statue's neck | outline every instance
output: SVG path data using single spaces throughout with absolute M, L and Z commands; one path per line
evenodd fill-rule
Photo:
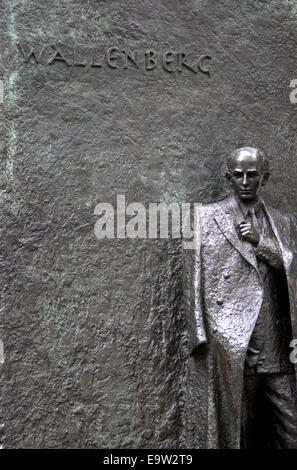
M 262 203 L 262 198 L 260 194 L 256 199 L 250 200 L 244 200 L 240 199 L 235 193 L 235 198 L 237 201 L 237 202 L 242 209 L 245 214 L 249 209 L 253 209 L 252 208 L 256 210 L 261 207 Z

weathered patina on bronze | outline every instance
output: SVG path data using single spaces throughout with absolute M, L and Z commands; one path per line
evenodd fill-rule
M 224 176 L 224 161 L 230 150 L 247 145 L 264 146 L 272 169 L 272 177 L 265 189 L 265 202 L 297 216 L 296 105 L 294 101 L 296 73 L 296 2 L 285 0 L 257 1 L 227 1 L 92 0 L 58 1 L 4 0 L 0 3 L 0 79 L 3 83 L 3 101 L 0 105 L 0 190 L 1 235 L 0 239 L 1 293 L 0 336 L 3 346 L 0 380 L 1 399 L 0 446 L 6 448 L 104 448 L 189 449 L 205 447 L 205 427 L 209 385 L 203 347 L 191 358 L 187 358 L 182 291 L 181 240 L 117 239 L 98 240 L 94 234 L 96 204 L 103 201 L 116 207 L 117 195 L 125 195 L 127 203 L 181 203 L 218 201 L 227 196 L 228 188 Z M 209 75 L 198 70 L 199 59 L 204 53 L 211 57 L 200 62 Z M 182 64 L 183 54 L 188 54 L 185 60 L 197 73 Z
M 227 177 L 235 193 L 219 202 L 203 206 L 201 213 L 202 240 L 198 250 L 185 250 L 185 292 L 190 352 L 194 360 L 200 360 L 200 381 L 196 385 L 203 389 L 207 409 L 201 423 L 207 436 L 206 446 L 210 448 L 297 448 L 296 382 L 293 365 L 290 361 L 290 341 L 297 336 L 297 317 L 296 294 L 297 279 L 296 258 L 296 228 L 293 218 L 284 215 L 267 206 L 261 197 L 262 189 L 269 178 L 268 162 L 258 149 L 245 147 L 234 151 L 228 159 Z

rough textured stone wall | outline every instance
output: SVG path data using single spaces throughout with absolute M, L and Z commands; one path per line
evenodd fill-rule
M 296 106 L 289 102 L 289 82 L 296 77 L 296 32 L 297 10 L 295 1 L 227 0 L 223 1 L 201 0 L 55 0 L 1 0 L 1 74 L 4 80 L 4 103 L 1 107 L 1 173 L 0 177 L 1 211 L 1 292 L 0 337 L 4 346 L 5 359 L 1 369 L 1 443 L 6 448 L 111 447 L 132 448 L 203 447 L 202 423 L 205 410 L 199 409 L 199 394 L 203 388 L 203 381 L 186 355 L 186 338 L 182 310 L 181 269 L 179 243 L 168 240 L 97 240 L 94 235 L 94 208 L 99 201 L 115 204 L 117 194 L 125 194 L 128 202 L 208 202 L 222 198 L 228 193 L 224 178 L 226 154 L 236 146 L 253 145 L 262 147 L 270 158 L 274 172 L 266 197 L 277 207 L 296 212 Z M 183 72 L 170 73 L 159 67 L 150 71 L 138 69 L 129 62 L 128 68 L 68 66 L 62 61 L 54 61 L 51 65 L 24 63 L 18 45 L 40 48 L 45 44 L 60 44 L 66 47 L 117 47 L 131 50 L 184 51 L 196 58 L 203 54 L 212 55 L 211 74 L 193 73 L 184 67 Z

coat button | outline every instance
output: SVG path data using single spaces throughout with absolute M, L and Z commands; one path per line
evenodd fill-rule
M 225 275 L 224 273 L 224 278 L 227 279 L 231 278 L 230 277 L 230 276 L 227 272 Z
M 218 305 L 223 305 L 224 301 L 222 299 L 218 299 L 217 302 Z

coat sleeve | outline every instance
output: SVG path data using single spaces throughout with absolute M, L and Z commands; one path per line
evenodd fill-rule
M 207 343 L 207 337 L 205 327 L 203 307 L 203 288 L 202 284 L 203 274 L 203 260 L 202 237 L 202 233 L 198 238 L 196 246 L 196 249 L 183 249 L 183 282 L 184 304 L 189 344 L 188 344 L 190 356 L 191 356 L 200 345 Z M 195 219 L 195 227 L 197 222 L 201 225 L 199 220 Z
M 267 237 L 261 236 L 259 243 L 255 249 L 255 253 L 258 258 L 268 263 L 269 265 L 278 270 L 283 270 L 284 266 L 283 265 L 283 261 L 281 252 L 278 246 L 277 242 Z

